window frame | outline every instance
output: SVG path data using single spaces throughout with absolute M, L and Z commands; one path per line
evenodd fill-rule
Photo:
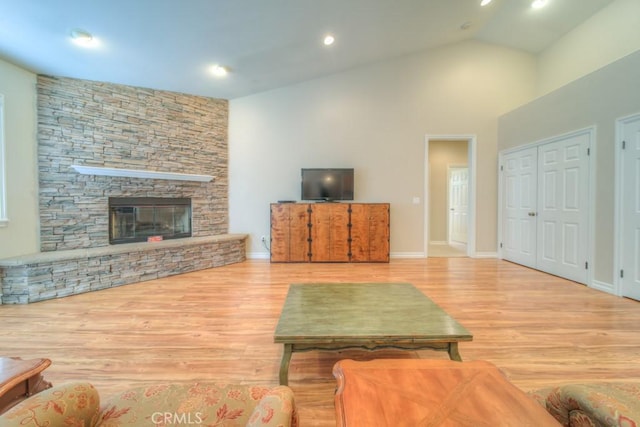
M 0 93 L 0 227 L 4 227 L 8 225 L 6 197 L 6 174 L 5 151 L 5 124 L 4 95 Z

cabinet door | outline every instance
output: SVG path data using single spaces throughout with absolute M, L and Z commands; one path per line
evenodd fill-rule
M 349 204 L 338 203 L 332 206 L 331 222 L 330 245 L 331 260 L 339 262 L 349 262 Z
M 349 205 L 340 203 L 318 203 L 313 205 L 312 204 L 310 217 L 311 229 L 311 262 L 349 262 Z
M 389 204 L 351 204 L 351 262 L 389 262 Z
M 289 204 L 290 214 L 289 233 L 289 262 L 309 262 L 309 206 L 306 204 Z
M 351 262 L 367 262 L 369 259 L 370 246 L 369 237 L 369 205 L 365 204 L 351 204 Z
M 389 204 L 376 204 L 370 205 L 369 220 L 369 261 L 374 262 L 389 262 L 390 244 L 390 209 Z
M 309 260 L 308 251 L 309 253 L 308 204 L 271 204 L 271 262 L 304 262 Z
M 270 242 L 271 262 L 287 262 L 289 257 L 289 210 L 287 206 L 283 204 L 272 204 L 270 211 Z

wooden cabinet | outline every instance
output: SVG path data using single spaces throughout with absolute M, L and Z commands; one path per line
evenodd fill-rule
M 371 204 L 365 203 L 283 203 L 271 205 L 271 262 L 389 262 L 389 242 L 390 208 L 388 203 Z
M 310 253 L 309 242 L 309 205 L 305 204 L 289 203 L 271 204 L 271 234 L 270 238 L 271 256 L 271 262 L 308 262 Z

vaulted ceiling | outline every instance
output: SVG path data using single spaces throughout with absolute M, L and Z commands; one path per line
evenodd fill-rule
M 548 0 L 548 5 L 541 9 L 532 9 L 530 0 L 495 0 L 482 8 L 479 0 L 108 0 L 0 0 L 0 57 L 37 73 L 117 83 L 231 99 L 316 78 L 348 69 L 461 41 L 473 39 L 519 49 L 536 54 L 606 6 L 614 0 Z M 93 34 L 93 44 L 87 48 L 71 42 L 70 33 L 75 29 L 85 30 Z M 214 63 L 226 67 L 230 73 L 224 78 L 216 77 L 210 72 Z M 333 45 L 324 47 L 322 40 L 329 33 L 336 37 Z

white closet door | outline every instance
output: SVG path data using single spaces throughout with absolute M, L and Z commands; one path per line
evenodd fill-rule
M 502 204 L 503 218 L 502 251 L 503 258 L 516 263 L 535 268 L 536 264 L 536 216 L 535 218 L 537 187 L 537 148 L 534 147 L 509 154 L 503 157 L 502 176 L 503 191 Z
M 540 146 L 538 154 L 538 237 L 537 242 L 538 254 L 537 261 L 538 269 L 583 283 L 587 281 L 588 234 L 589 202 L 588 197 L 589 167 L 588 152 L 590 145 L 590 134 L 581 134 Z
M 640 118 L 634 121 L 624 123 L 622 135 L 626 147 L 622 152 L 622 184 L 621 194 L 622 198 L 621 251 L 621 267 L 623 274 L 620 280 L 622 295 L 635 299 L 640 301 Z

